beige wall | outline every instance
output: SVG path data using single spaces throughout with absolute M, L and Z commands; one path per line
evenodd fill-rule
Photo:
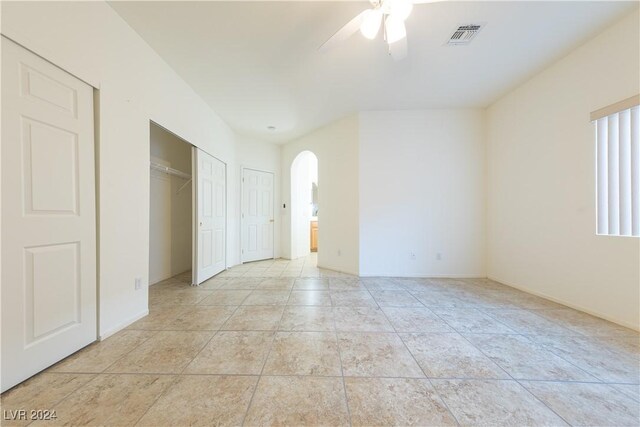
M 192 269 L 192 184 L 185 179 L 152 170 L 150 186 L 150 214 L 149 283 L 153 284 Z M 157 126 L 152 124 L 150 132 L 150 144 L 151 160 L 188 174 L 192 174 L 191 155 L 191 145 Z
M 417 111 L 381 111 L 360 113 L 360 274 L 371 276 L 408 276 L 485 277 L 485 172 L 484 115 L 482 110 L 465 109 L 447 110 L 434 109 Z
M 280 209 L 283 227 L 282 236 L 282 252 L 285 257 L 291 258 L 291 217 L 290 213 L 291 175 L 291 166 L 296 156 L 301 152 L 307 150 L 312 152 L 318 157 L 318 203 L 319 207 L 318 224 L 318 266 L 352 274 L 359 274 L 359 220 L 358 193 L 359 189 L 358 154 L 359 134 L 358 116 L 354 115 L 335 122 L 287 144 L 282 147 L 282 203 L 288 205 L 286 209 Z
M 640 275 L 640 241 L 636 238 L 596 236 L 595 197 L 595 128 L 589 121 L 589 112 L 639 93 L 639 14 L 637 8 L 632 14 L 542 72 L 498 101 L 488 109 L 488 275 L 494 279 L 631 327 L 639 327 Z

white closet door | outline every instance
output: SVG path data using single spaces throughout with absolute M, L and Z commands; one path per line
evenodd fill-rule
M 195 166 L 195 221 L 196 229 L 194 243 L 194 283 L 199 284 L 222 271 L 226 268 L 226 170 L 226 164 L 199 149 L 194 148 Z
M 242 262 L 246 262 L 274 258 L 273 238 L 274 234 L 274 212 L 273 208 L 274 186 L 274 177 L 272 173 L 243 168 L 242 205 Z
M 94 156 L 93 89 L 88 85 L 10 41 L 2 37 L 2 143 L 1 147 L 2 189 L 2 313 L 1 390 L 6 390 L 94 341 L 97 335 L 96 292 L 95 160 Z

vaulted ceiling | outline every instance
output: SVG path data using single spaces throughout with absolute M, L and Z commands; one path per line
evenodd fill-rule
M 367 1 L 234 2 L 204 1 L 189 2 L 153 1 L 109 3 L 224 120 L 240 134 L 276 142 L 288 141 L 340 117 L 360 110 L 484 107 L 549 64 L 598 33 L 637 5 L 633 2 L 587 1 L 550 2 L 445 2 L 416 5 L 407 23 L 409 53 L 405 60 L 395 62 L 388 56 L 385 43 L 381 39 L 367 40 L 358 33 L 329 52 L 319 52 L 318 47 L 351 18 L 370 6 Z M 487 24 L 469 46 L 447 47 L 446 41 L 457 26 L 469 23 Z

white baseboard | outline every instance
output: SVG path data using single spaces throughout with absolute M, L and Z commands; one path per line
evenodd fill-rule
M 616 319 L 608 315 L 567 301 L 556 298 L 540 292 L 534 291 L 526 287 L 510 283 L 493 276 L 488 276 L 488 278 L 505 285 L 551 301 L 585 313 L 617 324 L 640 332 L 640 325 L 630 323 Z
M 104 340 L 118 332 L 122 330 L 136 321 L 148 315 L 150 310 L 146 309 L 136 315 L 131 317 L 112 328 L 108 330 L 103 332 L 101 331 L 98 336 L 98 340 L 100 341 Z

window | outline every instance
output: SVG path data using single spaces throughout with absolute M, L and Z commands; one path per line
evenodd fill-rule
M 597 233 L 601 235 L 622 236 L 633 236 L 640 237 L 640 111 L 638 105 L 640 96 L 636 96 L 611 106 L 592 113 L 591 118 L 596 124 L 596 133 L 597 145 L 596 149 L 597 209 Z

